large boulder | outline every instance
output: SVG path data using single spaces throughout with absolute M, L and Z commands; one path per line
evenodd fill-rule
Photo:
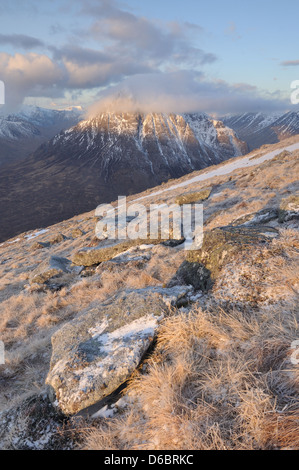
M 162 240 L 154 240 L 153 242 L 149 240 L 143 240 L 137 239 L 135 240 L 131 240 L 119 241 L 107 246 L 99 245 L 91 248 L 85 247 L 79 250 L 73 255 L 72 259 L 72 263 L 77 266 L 93 266 L 108 261 L 125 252 L 131 248 L 141 246 L 146 243 L 147 244 L 157 244 Z
M 239 253 L 250 249 L 254 246 L 261 245 L 268 243 L 274 238 L 278 236 L 278 231 L 271 227 L 257 225 L 259 226 L 228 226 L 215 229 L 205 233 L 202 246 L 200 250 L 194 250 L 188 251 L 186 259 L 189 263 L 200 263 L 210 272 L 211 280 L 214 280 L 224 265 L 228 263 Z
M 46 380 L 49 387 L 49 395 L 63 413 L 67 415 L 74 414 L 81 410 L 98 402 L 109 395 L 128 379 L 139 364 L 142 358 L 151 345 L 160 321 L 169 310 L 169 306 L 174 305 L 191 290 L 187 286 L 181 286 L 170 289 L 155 287 L 143 289 L 122 291 L 100 305 L 94 304 L 86 311 L 72 321 L 65 325 L 53 335 L 52 340 L 53 349 L 49 373 Z

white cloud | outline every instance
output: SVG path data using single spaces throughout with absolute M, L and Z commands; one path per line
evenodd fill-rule
M 107 110 L 122 112 L 172 112 L 176 113 L 193 112 L 203 112 L 221 115 L 231 112 L 268 111 L 287 110 L 288 104 L 283 100 L 269 96 L 262 96 L 255 87 L 245 84 L 230 85 L 222 80 L 214 81 L 208 81 L 202 73 L 185 70 L 168 73 L 141 74 L 127 78 L 119 84 L 108 88 L 101 95 L 97 103 L 90 107 L 88 115 L 92 116 L 100 112 Z

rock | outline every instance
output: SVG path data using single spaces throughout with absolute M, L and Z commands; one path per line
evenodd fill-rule
M 0 413 L 0 446 L 1 450 L 51 450 L 59 449 L 68 450 L 75 448 L 75 444 L 71 433 L 62 432 L 66 429 L 67 424 L 66 419 L 54 409 L 46 394 L 40 395 L 35 394 L 25 399 L 16 405 Z
M 48 248 L 50 245 L 50 243 L 41 242 L 37 242 L 37 241 L 33 243 L 30 247 L 30 251 L 35 251 L 41 249 Z
M 49 239 L 49 244 L 52 245 L 57 244 L 62 242 L 67 238 L 64 235 L 59 233 L 60 234 L 55 235 L 55 237 L 50 240 Z
M 263 226 L 227 226 L 225 227 L 217 228 L 205 233 L 202 248 L 199 250 L 192 250 L 187 253 L 187 260 L 191 263 L 197 262 L 204 265 L 206 269 L 210 271 L 211 279 L 215 279 L 223 266 L 231 261 L 233 257 L 237 255 L 241 251 L 250 249 L 250 247 L 260 245 L 271 241 L 271 239 L 278 236 L 278 231 L 271 227 Z
M 185 260 L 181 265 L 175 275 L 171 280 L 168 285 L 168 287 L 172 287 L 176 285 L 192 285 L 195 290 L 207 291 L 211 286 L 210 272 L 203 264 L 196 262 L 190 262 Z
M 72 238 L 78 238 L 84 235 L 84 233 L 81 229 L 77 228 L 75 229 L 73 229 L 71 233 Z
M 184 243 L 187 240 L 183 237 L 180 239 L 172 239 L 163 241 L 161 244 L 165 246 L 170 247 L 172 248 L 180 245 Z
M 240 217 L 232 222 L 231 224 L 232 226 L 249 225 L 265 224 L 269 222 L 278 218 L 278 210 L 274 208 L 266 208 L 254 213 L 248 214 L 244 216 Z
M 53 255 L 50 259 L 40 264 L 33 272 L 30 278 L 30 285 L 35 283 L 39 284 L 43 284 L 53 279 L 55 279 L 65 274 L 74 273 L 78 274 L 80 269 L 76 268 L 76 269 L 71 268 L 71 261 L 65 258 L 58 257 Z
M 128 290 L 120 292 L 100 305 L 93 305 L 81 315 L 65 325 L 52 336 L 52 343 L 53 349 L 49 373 L 45 382 L 49 387 L 49 395 L 61 411 L 68 416 L 98 402 L 109 395 L 128 379 L 139 364 L 148 349 L 152 343 L 160 321 L 168 310 L 167 305 L 174 305 L 191 290 L 188 286 L 165 289 L 157 287 L 135 290 Z
M 279 207 L 279 222 L 282 222 L 280 223 L 286 222 L 295 218 L 299 218 L 299 195 L 294 194 L 282 200 Z
M 103 262 L 108 261 L 132 247 L 139 246 L 149 241 L 137 239 L 135 240 L 128 240 L 121 242 L 105 247 L 100 247 L 100 246 L 89 248 L 84 248 L 75 253 L 72 259 L 73 264 L 79 266 L 91 266 L 99 264 Z M 161 241 L 154 241 L 154 243 L 158 243 Z
M 211 189 L 209 188 L 210 189 L 205 189 L 201 191 L 197 192 L 190 193 L 179 196 L 175 199 L 175 203 L 180 205 L 187 204 L 195 203 L 199 203 L 209 198 L 209 197 L 211 193 Z
M 133 269 L 140 269 L 144 268 L 145 264 L 151 259 L 151 255 L 148 251 L 155 245 L 142 245 L 137 247 L 133 247 L 124 252 L 123 252 L 118 255 L 114 256 L 111 260 L 103 262 L 95 269 L 95 273 L 99 274 L 103 274 L 105 272 L 114 273 L 118 273 L 124 270 Z

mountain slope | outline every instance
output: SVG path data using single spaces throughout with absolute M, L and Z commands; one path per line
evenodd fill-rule
M 9 164 L 15 161 L 21 160 L 38 148 L 41 144 L 49 139 L 62 130 L 76 124 L 80 119 L 82 111 L 80 109 L 72 108 L 64 110 L 53 110 L 30 106 L 23 106 L 20 112 L 6 116 L 0 116 L 0 166 Z
M 62 132 L 43 145 L 27 159 L 21 163 L 4 168 L 0 176 L 0 211 L 3 222 L 0 232 L 0 241 L 22 231 L 49 224 L 88 210 L 103 202 L 109 202 L 118 196 L 136 193 L 165 181 L 220 162 L 226 159 L 246 152 L 247 146 L 237 138 L 232 130 L 225 127 L 221 122 L 212 120 L 204 114 L 180 115 L 151 114 L 147 115 L 129 114 L 113 114 L 105 113 L 87 121 L 83 121 L 74 127 Z
M 256 113 L 247 113 L 239 115 L 232 115 L 222 118 L 225 125 L 232 128 L 236 133 L 240 139 L 244 140 L 248 145 L 249 149 L 252 150 L 266 144 L 273 144 L 290 137 L 299 133 L 299 113 L 293 112 L 289 112 L 284 115 Z
M 298 190 L 299 136 L 254 153 L 183 177 L 130 198 L 129 204 L 140 200 L 149 208 L 150 204 L 173 203 L 177 198 L 193 196 L 197 202 L 199 192 L 209 189 L 209 196 L 203 203 L 204 227 L 204 244 L 201 250 L 186 251 L 183 245 L 150 240 L 150 244 L 136 240 L 116 241 L 111 247 L 111 240 L 96 241 L 94 210 L 45 229 L 23 234 L 0 245 L 0 335 L 5 347 L 5 364 L 0 365 L 0 449 L 7 449 L 108 449 L 198 449 L 265 450 L 299 449 L 298 430 L 299 409 L 298 392 L 298 287 L 299 207 Z M 102 260 L 92 265 L 70 266 L 77 252 L 102 252 Z M 56 411 L 66 397 L 75 411 L 81 407 L 81 418 L 72 419 Z M 57 390 L 47 387 L 49 372 L 62 378 L 53 383 Z M 112 388 L 116 391 L 99 402 L 93 395 L 94 390 L 109 394 Z M 213 262 L 213 284 L 205 280 Z M 88 409 L 82 407 L 86 399 L 91 401 Z M 71 393 L 63 394 L 66 382 Z

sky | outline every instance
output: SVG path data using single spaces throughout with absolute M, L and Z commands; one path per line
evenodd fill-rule
M 202 111 L 217 115 L 247 111 L 280 112 L 294 108 L 290 100 L 292 82 L 299 79 L 298 21 L 299 2 L 295 0 L 252 0 L 248 2 L 232 0 L 170 0 L 11 0 L 0 2 L 0 79 L 5 85 L 5 109 L 9 112 L 16 110 L 24 103 L 59 109 L 68 106 L 90 107 L 93 113 L 107 107 L 125 110 L 180 112 Z

